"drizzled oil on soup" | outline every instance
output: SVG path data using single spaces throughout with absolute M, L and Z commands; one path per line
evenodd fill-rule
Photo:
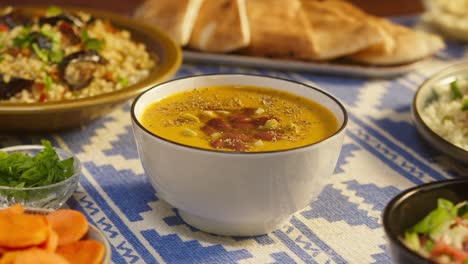
M 144 110 L 141 120 L 143 126 L 153 133 L 167 140 L 194 147 L 215 150 L 242 152 L 257 152 L 283 150 L 305 146 L 322 140 L 334 134 L 338 129 L 338 122 L 332 112 L 314 101 L 285 92 L 273 89 L 249 86 L 213 86 L 188 90 L 169 96 L 151 104 Z

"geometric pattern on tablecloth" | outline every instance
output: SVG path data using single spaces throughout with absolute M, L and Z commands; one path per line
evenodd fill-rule
M 113 262 L 118 263 L 391 263 L 381 223 L 381 213 L 386 203 L 400 191 L 416 184 L 453 177 L 466 173 L 466 169 L 428 147 L 419 137 L 411 121 L 410 110 L 411 101 L 417 86 L 431 74 L 448 65 L 448 61 L 465 57 L 464 47 L 455 43 L 449 43 L 448 48 L 424 67 L 404 76 L 387 80 L 328 76 L 306 73 L 287 72 L 208 65 L 184 64 L 176 77 L 210 73 L 250 73 L 281 77 L 319 86 L 340 99 L 348 110 L 350 119 L 342 151 L 335 170 L 326 187 L 308 207 L 296 214 L 286 226 L 267 235 L 250 238 L 223 237 L 207 234 L 185 224 L 178 215 L 177 210 L 160 200 L 146 177 L 140 164 L 132 134 L 128 103 L 110 114 L 79 129 L 48 135 L 0 135 L 0 146 L 38 143 L 40 139 L 47 138 L 56 145 L 74 151 L 83 163 L 83 173 L 78 190 L 68 202 L 68 206 L 84 212 L 90 221 L 104 231 L 112 245 Z

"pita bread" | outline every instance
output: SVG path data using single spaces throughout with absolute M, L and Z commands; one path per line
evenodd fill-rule
M 203 3 L 200 10 L 197 18 L 194 27 L 189 43 L 189 47 L 203 51 L 212 52 L 230 52 L 247 46 L 250 42 L 250 30 L 248 25 L 245 0 L 208 0 Z
M 195 20 L 203 0 L 147 0 L 138 7 L 134 13 L 134 17 L 158 28 L 169 35 L 175 42 L 182 46 L 186 45 L 188 43 L 193 27 Z
M 298 59 L 312 59 L 313 51 L 313 44 L 310 39 L 310 30 L 300 0 L 292 0 L 288 1 L 282 0 L 248 0 L 246 3 L 251 35 L 251 44 L 246 48 L 240 51 L 242 54 L 255 56 L 274 57 Z
M 303 0 L 302 4 L 307 15 L 307 20 L 311 29 L 311 33 L 310 37 L 313 43 L 314 51 L 313 60 L 325 60 L 337 58 L 346 55 L 351 54 L 364 49 L 372 45 L 380 43 L 384 41 L 383 31 L 368 20 L 363 19 L 359 9 L 353 8 L 349 8 L 347 3 L 343 3 L 340 1 L 323 1 Z M 357 15 L 350 15 L 346 9 L 350 9 Z
M 375 18 L 374 22 L 378 23 L 381 27 L 391 35 L 395 43 L 395 45 L 391 52 L 385 52 L 380 49 L 372 47 L 349 56 L 350 59 L 357 62 L 376 65 L 393 65 L 410 63 L 422 59 L 431 55 L 446 46 L 443 41 L 439 36 L 423 32 L 413 30 L 403 26 L 394 24 L 384 19 L 379 19 Z
M 356 20 L 365 21 L 370 24 L 374 27 L 378 29 L 381 41 L 370 46 L 373 50 L 377 50 L 384 53 L 389 53 L 393 50 L 395 46 L 395 42 L 390 33 L 385 30 L 378 22 L 380 18 L 370 15 L 347 1 L 343 0 L 325 0 L 326 4 L 329 8 L 333 8 L 337 12 L 345 16 Z

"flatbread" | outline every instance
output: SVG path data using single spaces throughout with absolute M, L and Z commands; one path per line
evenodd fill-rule
M 381 40 L 380 42 L 374 44 L 369 47 L 373 50 L 385 53 L 391 53 L 395 46 L 395 42 L 393 38 L 390 33 L 386 31 L 380 23 L 378 23 L 379 17 L 373 16 L 365 12 L 351 3 L 347 1 L 343 0 L 326 0 L 326 5 L 343 15 L 356 20 L 365 21 L 370 24 L 374 27 L 378 29 Z
M 184 46 L 188 43 L 195 21 L 203 0 L 147 0 L 137 8 L 134 13 L 134 17 L 158 28 L 169 35 L 177 44 Z
M 248 47 L 240 51 L 241 54 L 254 56 L 273 57 L 297 59 L 313 59 L 313 44 L 310 39 L 310 31 L 302 5 L 300 0 L 248 0 L 246 3 L 251 35 L 251 42 Z
M 203 51 L 221 53 L 234 51 L 247 46 L 250 42 L 250 30 L 248 24 L 246 9 L 245 0 L 207 0 L 202 5 L 195 23 L 194 28 L 189 43 L 189 47 Z
M 358 9 L 345 2 L 339 1 L 324 1 L 302 0 L 302 4 L 307 16 L 307 21 L 310 26 L 311 33 L 310 37 L 313 43 L 314 51 L 313 60 L 328 60 L 351 54 L 364 49 L 370 46 L 384 42 L 384 35 L 383 31 L 368 19 L 365 19 L 365 14 Z
M 360 51 L 355 54 L 349 56 L 348 58 L 354 61 L 367 64 L 380 65 L 392 65 L 405 64 L 417 61 L 431 55 L 445 47 L 443 40 L 439 36 L 432 34 L 413 30 L 404 26 L 394 24 L 384 19 L 375 18 L 374 22 L 380 24 L 378 25 L 391 35 L 395 43 L 394 48 L 389 52 L 387 52 L 377 48 L 370 48 Z

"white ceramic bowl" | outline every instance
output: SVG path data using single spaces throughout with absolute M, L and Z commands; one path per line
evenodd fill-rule
M 290 219 L 291 215 L 307 206 L 320 192 L 334 170 L 341 149 L 347 122 L 347 114 L 345 109 L 337 99 L 319 89 L 295 82 L 276 78 L 251 75 L 229 74 L 195 76 L 171 81 L 156 86 L 140 95 L 134 100 L 131 111 L 134 135 L 142 164 L 148 177 L 160 197 L 179 210 L 180 215 L 188 224 L 206 232 L 223 235 L 240 236 L 248 236 L 264 234 L 279 228 Z M 146 106 L 172 94 L 190 89 L 218 85 L 251 85 L 278 89 L 311 99 L 321 104 L 333 112 L 339 123 L 339 130 L 331 136 L 319 142 L 303 147 L 282 151 L 247 153 L 236 153 L 202 149 L 183 145 L 169 141 L 150 132 L 141 124 L 140 118 Z

